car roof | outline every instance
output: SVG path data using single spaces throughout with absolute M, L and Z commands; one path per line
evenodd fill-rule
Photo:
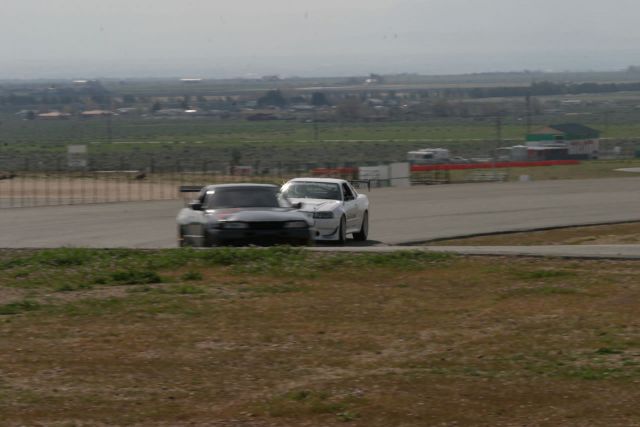
M 234 183 L 232 184 L 217 184 L 209 185 L 204 188 L 207 190 L 222 189 L 245 188 L 254 188 L 256 189 L 261 188 L 278 189 L 279 187 L 275 185 L 271 184 L 247 183 Z
M 329 178 L 318 178 L 310 177 L 304 178 L 295 178 L 287 182 L 313 182 L 332 183 L 339 184 L 346 183 L 347 181 L 343 179 Z

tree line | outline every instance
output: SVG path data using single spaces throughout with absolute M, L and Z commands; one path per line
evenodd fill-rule
M 422 89 L 406 90 L 422 98 L 447 99 L 470 99 L 515 97 L 611 93 L 626 91 L 640 91 L 640 82 L 612 83 L 560 83 L 549 81 L 540 81 L 523 86 L 470 87 Z M 110 108 L 114 105 L 125 106 L 148 104 L 152 111 L 165 107 L 151 95 L 139 96 L 128 94 L 115 95 L 96 82 L 82 88 L 51 88 L 44 90 L 25 90 L 0 92 L 0 106 L 29 108 L 35 106 L 57 106 L 90 104 Z M 347 90 L 337 94 L 330 94 L 320 91 L 307 95 L 291 94 L 276 90 L 266 91 L 255 99 L 258 107 L 285 107 L 296 104 L 306 104 L 317 107 L 354 103 L 353 97 L 365 102 L 369 96 L 375 97 L 376 93 L 386 91 L 372 88 L 370 93 L 358 93 Z M 233 96 L 223 101 L 210 101 L 202 96 L 194 97 L 186 96 L 166 103 L 178 108 L 188 108 L 193 104 L 206 109 L 217 108 L 226 109 L 239 107 Z

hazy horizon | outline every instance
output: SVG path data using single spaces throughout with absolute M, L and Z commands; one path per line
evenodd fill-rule
M 321 3 L 304 0 L 272 0 L 268 3 L 246 0 L 220 4 L 203 0 L 148 0 L 99 2 L 95 0 L 22 0 L 5 6 L 0 21 L 0 79 L 192 77 L 213 78 L 251 77 L 271 74 L 306 77 L 361 75 L 372 73 L 462 74 L 480 72 L 531 70 L 568 71 L 610 71 L 640 63 L 640 29 L 635 24 L 635 17 L 640 15 L 640 3 L 628 0 L 607 3 L 585 0 L 487 0 L 481 4 L 472 0 L 352 0 L 348 3 L 336 0 L 325 0 Z

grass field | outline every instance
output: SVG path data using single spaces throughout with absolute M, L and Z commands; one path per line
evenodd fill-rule
M 479 121 L 468 119 L 433 119 L 417 122 L 362 123 L 320 123 L 316 141 L 313 124 L 291 121 L 252 122 L 239 120 L 186 119 L 117 117 L 112 120 L 110 130 L 106 119 L 75 119 L 56 121 L 27 121 L 9 117 L 0 117 L 0 170 L 59 170 L 67 165 L 66 146 L 70 144 L 89 144 L 90 168 L 100 170 L 123 169 L 201 170 L 207 166 L 222 171 L 238 156 L 240 164 L 265 167 L 280 168 L 283 164 L 293 170 L 310 164 L 321 165 L 363 165 L 406 160 L 406 151 L 427 147 L 449 147 L 453 156 L 486 157 L 498 146 L 510 146 L 522 139 L 526 131 L 522 122 L 506 122 L 502 131 L 503 142 L 497 144 L 494 120 Z M 602 151 L 611 150 L 615 144 L 621 146 L 625 155 L 631 155 L 637 148 L 633 138 L 640 135 L 640 126 L 636 123 L 612 123 L 604 135 L 613 139 L 602 142 Z M 537 178 L 538 169 L 530 173 L 519 171 Z
M 42 251 L 0 251 L 0 414 L 3 425 L 109 425 L 328 426 L 349 424 L 358 426 L 493 425 L 582 426 L 630 426 L 640 420 L 640 340 L 637 317 L 640 298 L 638 262 L 458 257 L 417 252 L 376 255 L 319 255 L 291 248 L 141 251 L 125 250 L 89 250 L 68 248 Z
M 323 123 L 319 125 L 318 140 L 314 140 L 314 129 L 312 124 L 289 121 L 259 122 L 194 119 L 139 119 L 122 117 L 113 120 L 109 140 L 106 120 L 24 121 L 9 119 L 0 123 L 0 169 L 13 170 L 37 169 L 40 163 L 45 163 L 47 168 L 56 170 L 66 164 L 66 144 L 88 144 L 92 167 L 99 169 L 140 169 L 149 167 L 153 157 L 156 167 L 174 170 L 182 168 L 201 170 L 205 161 L 219 169 L 229 165 L 236 152 L 240 154 L 242 164 L 276 167 L 282 164 L 341 164 L 348 162 L 363 164 L 405 160 L 407 151 L 429 145 L 448 146 L 457 155 L 485 155 L 494 142 L 464 141 L 468 139 L 493 138 L 494 131 L 491 123 L 426 122 L 392 123 Z M 515 125 L 505 131 L 505 137 L 520 135 L 524 132 Z
M 290 121 L 251 122 L 242 120 L 225 120 L 173 118 L 131 118 L 123 117 L 113 119 L 111 124 L 112 140 L 118 142 L 163 142 L 167 143 L 188 142 L 218 143 L 265 142 L 280 144 L 305 141 L 314 142 L 314 129 L 312 124 Z M 322 140 L 363 140 L 452 139 L 491 139 L 496 136 L 493 122 L 482 123 L 456 120 L 446 121 L 440 120 L 423 122 L 358 123 L 323 123 L 318 126 L 318 137 Z M 107 119 L 75 119 L 55 121 L 29 121 L 9 119 L 2 122 L 2 140 L 11 144 L 27 148 L 35 146 L 56 145 L 74 143 L 107 142 L 108 138 Z M 506 125 L 504 131 L 504 138 L 523 138 L 524 125 Z M 640 135 L 640 127 L 629 131 Z
M 207 118 L 150 118 L 116 117 L 111 122 L 111 136 L 109 140 L 108 119 L 76 119 L 50 121 L 38 120 L 28 121 L 2 116 L 0 141 L 14 149 L 60 149 L 59 145 L 110 141 L 136 143 L 158 142 L 165 143 L 195 142 L 211 144 L 223 144 L 245 142 L 257 142 L 279 144 L 307 142 L 314 143 L 314 128 L 312 124 L 293 121 L 252 122 L 243 120 L 218 120 Z M 318 125 L 318 139 L 322 141 L 341 140 L 376 140 L 383 141 L 432 140 L 436 141 L 478 139 L 494 140 L 497 136 L 493 119 L 482 121 L 467 119 L 430 119 L 421 121 L 370 123 L 322 123 Z M 634 138 L 640 136 L 640 123 L 611 123 L 604 132 L 604 138 Z M 501 136 L 506 139 L 523 139 L 527 129 L 522 122 L 505 123 Z M 603 128 L 603 123 L 587 123 L 596 128 Z

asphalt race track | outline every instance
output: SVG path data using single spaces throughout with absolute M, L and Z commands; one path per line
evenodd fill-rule
M 617 178 L 610 179 L 471 184 L 375 189 L 368 193 L 371 201 L 371 225 L 370 244 L 398 244 L 415 243 L 439 238 L 550 227 L 640 220 L 640 178 Z M 9 209 L 0 210 L 0 248 L 35 248 L 68 246 L 91 247 L 163 248 L 176 246 L 175 215 L 183 203 L 177 201 L 148 202 Z

